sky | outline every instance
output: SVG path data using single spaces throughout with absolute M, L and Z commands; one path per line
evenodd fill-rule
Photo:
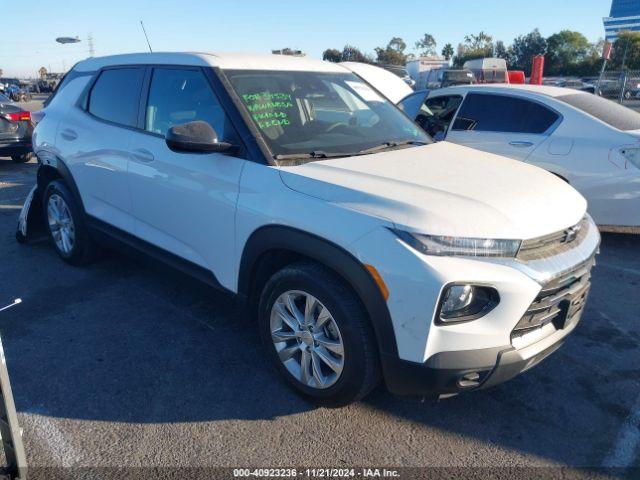
M 326 48 L 342 48 L 346 43 L 372 53 L 376 46 L 385 46 L 392 37 L 400 36 L 410 47 L 427 32 L 436 37 L 438 53 L 447 42 L 456 47 L 467 34 L 483 31 L 508 44 L 517 36 L 538 28 L 544 37 L 564 29 L 578 30 L 593 41 L 604 36 L 602 18 L 609 15 L 611 0 L 396 0 L 392 1 L 364 0 L 280 0 L 276 1 L 254 0 L 154 0 L 38 0 L 22 1 L 0 0 L 0 12 L 4 19 L 0 44 L 0 67 L 6 76 L 35 77 L 40 66 L 56 72 L 68 69 L 76 62 L 89 56 L 88 36 L 92 35 L 96 56 L 146 51 L 147 47 L 139 22 L 143 20 L 154 51 L 237 51 L 268 52 L 272 49 L 289 47 L 302 50 L 310 56 L 320 58 Z M 54 41 L 61 36 L 80 37 L 81 43 L 61 45 Z

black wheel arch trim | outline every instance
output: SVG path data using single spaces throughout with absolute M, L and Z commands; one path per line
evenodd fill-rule
M 375 281 L 361 262 L 350 253 L 338 245 L 316 235 L 291 227 L 279 225 L 272 225 L 262 227 L 253 232 L 245 244 L 240 263 L 238 282 L 238 294 L 245 298 L 250 299 L 254 270 L 263 255 L 271 251 L 285 250 L 303 256 L 320 263 L 336 272 L 352 287 L 362 302 L 371 320 L 382 360 L 385 356 L 397 357 L 398 351 L 389 309 Z
M 85 212 L 84 205 L 77 185 L 69 168 L 60 158 L 52 154 L 40 152 L 36 153 L 39 164 L 37 175 L 37 182 L 38 188 L 43 195 L 46 184 L 47 176 L 45 172 L 47 169 L 53 169 L 65 183 L 70 190 L 76 202 L 84 215 Z

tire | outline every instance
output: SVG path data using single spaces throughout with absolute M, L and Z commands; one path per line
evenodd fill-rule
M 24 163 L 28 162 L 32 159 L 35 158 L 33 153 L 31 152 L 30 152 L 18 155 L 12 155 L 11 158 L 13 162 L 18 163 Z
M 80 207 L 63 181 L 59 180 L 54 180 L 45 187 L 43 198 L 43 211 L 50 239 L 58 255 L 69 264 L 77 266 L 89 263 L 96 257 L 96 247 L 90 236 Z M 59 226 L 63 224 L 72 231 L 72 235 L 67 236 L 67 242 L 61 241 L 63 228 Z M 59 213 L 57 226 L 55 219 L 54 210 Z M 74 237 L 69 241 L 70 236 Z
M 299 262 L 286 267 L 274 274 L 264 287 L 259 300 L 258 319 L 261 338 L 269 356 L 290 386 L 307 399 L 322 406 L 340 407 L 362 399 L 380 382 L 380 368 L 375 337 L 368 317 L 357 296 L 343 280 L 327 268 L 313 262 Z M 307 318 L 317 317 L 317 321 L 310 321 L 317 327 L 310 332 L 305 333 L 298 323 L 297 332 L 292 334 L 291 321 L 295 316 L 287 305 L 287 298 L 291 299 L 304 319 L 306 300 L 310 298 L 314 313 Z M 303 383 L 302 365 L 306 356 L 307 380 Z M 284 312 L 290 322 L 283 321 L 283 316 L 276 312 Z M 341 365 L 339 374 L 335 372 L 337 364 Z M 273 342 L 274 330 L 279 342 Z M 281 356 L 289 359 L 281 361 Z

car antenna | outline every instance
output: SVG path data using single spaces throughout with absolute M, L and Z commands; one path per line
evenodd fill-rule
M 150 52 L 153 53 L 146 31 L 142 20 L 140 20 L 140 22 L 145 38 Z

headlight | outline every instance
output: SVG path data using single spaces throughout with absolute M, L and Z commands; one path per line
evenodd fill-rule
M 495 307 L 500 301 L 498 293 L 496 289 L 492 287 L 466 284 L 454 284 L 446 287 L 442 292 L 436 323 L 445 324 L 464 322 L 474 320 L 485 315 Z
M 620 151 L 621 155 L 628 161 L 630 162 L 638 168 L 640 168 L 640 148 L 622 148 Z
M 515 257 L 520 247 L 521 240 L 467 238 L 459 237 L 426 235 L 411 233 L 399 230 L 393 230 L 396 235 L 407 244 L 419 251 L 427 255 L 450 256 L 495 257 Z

